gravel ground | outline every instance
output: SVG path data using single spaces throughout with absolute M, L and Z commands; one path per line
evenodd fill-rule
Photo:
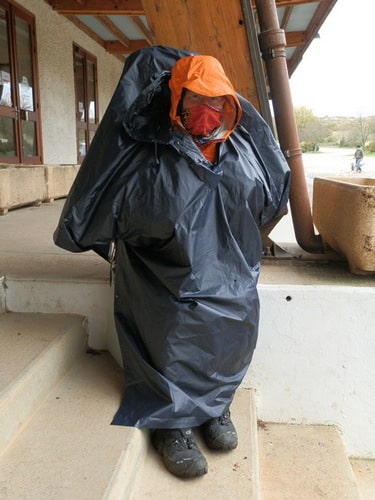
M 351 164 L 353 157 L 354 149 L 338 148 L 321 148 L 319 152 L 315 153 L 303 153 L 303 161 L 307 180 L 311 179 L 316 176 L 358 176 L 375 178 L 375 156 L 366 156 L 365 154 L 363 167 L 361 175 L 351 171 Z

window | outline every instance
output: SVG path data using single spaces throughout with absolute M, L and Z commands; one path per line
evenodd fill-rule
M 98 110 L 97 87 L 97 67 L 96 58 L 79 47 L 74 45 L 73 49 L 74 53 L 74 68 L 75 88 L 76 110 L 77 148 L 77 162 L 81 163 L 93 138 L 98 126 Z
M 23 9 L 4 0 L 0 0 L 0 161 L 10 163 L 42 163 L 42 155 L 39 104 L 38 80 L 37 71 L 35 29 L 35 21 L 33 16 Z

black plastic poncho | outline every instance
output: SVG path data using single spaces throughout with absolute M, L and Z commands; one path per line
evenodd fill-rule
M 168 84 L 171 68 L 178 59 L 192 53 L 159 46 L 136 52 L 129 56 L 117 88 L 91 145 L 67 200 L 54 236 L 56 245 L 74 252 L 92 249 L 108 261 L 112 241 L 116 244 L 115 298 L 114 313 L 123 359 L 126 382 L 125 397 L 113 423 L 148 428 L 193 427 L 222 414 L 228 407 L 249 366 L 256 343 L 259 317 L 259 302 L 256 288 L 262 253 L 260 227 L 275 217 L 286 205 L 288 196 L 289 168 L 267 125 L 250 103 L 239 96 L 243 112 L 241 122 L 227 140 L 221 144 L 218 163 L 210 164 L 185 132 L 172 130 L 169 119 L 170 95 Z

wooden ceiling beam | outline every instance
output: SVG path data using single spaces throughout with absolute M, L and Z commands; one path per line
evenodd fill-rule
M 302 4 L 315 3 L 316 3 L 317 0 L 276 0 L 276 6 L 277 8 L 284 7 L 290 7 Z
M 150 30 L 148 29 L 147 28 L 139 17 L 140 16 L 129 16 L 130 19 L 141 32 L 144 36 L 145 38 L 151 45 L 155 43 L 154 38 Z
M 309 25 L 306 31 L 306 42 L 303 46 L 297 47 L 292 56 L 288 62 L 289 75 L 291 76 L 296 68 L 300 62 L 304 53 L 307 49 L 313 40 L 317 35 L 320 28 L 326 18 L 335 5 L 337 0 L 321 0 L 318 7 L 315 12 L 313 17 L 310 21 Z
M 286 31 L 287 31 L 288 25 L 293 12 L 294 7 L 287 7 L 285 10 L 283 17 L 280 24 L 280 28 L 285 30 Z
M 121 43 L 117 41 L 106 41 L 104 44 L 106 49 L 109 53 L 114 55 L 125 54 L 129 54 L 135 51 L 145 48 L 149 47 L 151 45 L 145 40 L 129 40 L 129 47 L 127 47 Z
M 57 12 L 60 14 L 69 15 L 93 15 L 97 16 L 110 15 L 131 15 L 135 16 L 144 15 L 142 0 L 61 0 L 46 0 L 49 5 Z
M 307 40 L 307 37 L 305 32 L 301 31 L 297 32 L 289 32 L 285 33 L 286 39 L 286 43 L 287 47 L 295 47 L 300 46 L 306 44 Z
M 292 7 L 298 5 L 311 3 L 315 3 L 318 1 L 316 0 L 275 0 L 277 9 L 278 8 L 285 7 Z M 256 7 L 255 0 L 251 0 L 252 6 L 255 11 Z
M 116 37 L 124 46 L 129 47 L 130 45 L 130 41 L 128 37 L 111 21 L 111 19 L 106 16 L 96 16 L 96 19 Z
M 104 42 L 101 37 L 100 37 L 84 23 L 80 21 L 77 17 L 73 16 L 66 15 L 65 17 L 70 21 L 78 28 L 85 33 L 94 40 L 101 46 L 104 48 L 105 46 Z

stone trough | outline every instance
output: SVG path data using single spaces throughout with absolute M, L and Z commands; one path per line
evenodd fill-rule
M 16 165 L 0 164 L 0 215 L 5 215 L 9 210 L 20 207 L 30 205 L 38 205 L 44 202 L 50 202 L 55 199 L 65 197 L 67 195 L 79 169 L 79 165 Z
M 375 179 L 371 178 L 349 177 L 329 177 L 325 178 L 315 177 L 313 188 L 313 221 L 323 240 L 324 244 L 342 255 L 347 259 L 350 271 L 355 274 L 375 274 Z

